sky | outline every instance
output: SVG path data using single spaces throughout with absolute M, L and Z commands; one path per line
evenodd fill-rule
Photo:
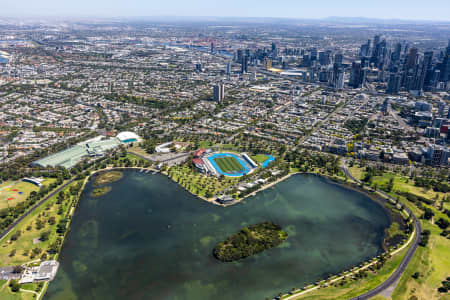
M 0 0 L 0 16 L 6 17 L 29 16 L 59 16 L 97 17 L 168 16 L 204 16 L 235 17 L 272 17 L 314 19 L 323 18 L 331 16 L 348 17 L 363 17 L 389 19 L 422 20 L 437 20 L 450 21 L 450 0 L 301 0 L 224 0 L 220 1 L 214 0 Z

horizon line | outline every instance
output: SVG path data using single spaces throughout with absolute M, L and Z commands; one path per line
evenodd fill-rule
M 87 19 L 91 18 L 107 20 L 116 19 L 134 19 L 157 18 L 177 19 L 175 18 L 186 19 L 204 19 L 208 18 L 223 19 L 236 19 L 245 20 L 264 19 L 281 20 L 314 21 L 357 21 L 377 21 L 386 22 L 393 21 L 434 23 L 439 22 L 450 23 L 450 19 L 446 20 L 442 19 L 415 19 L 393 18 L 374 17 L 356 16 L 339 16 L 313 17 L 305 18 L 307 17 L 289 17 L 277 16 L 273 17 L 267 16 L 202 16 L 198 15 L 194 16 L 184 15 L 148 15 L 138 16 L 140 15 L 121 16 L 89 15 L 80 14 L 74 15 L 66 14 L 68 15 L 52 15 L 30 14 L 26 14 L 2 15 L 0 12 L 0 19 L 19 19 L 24 17 L 36 19 L 38 18 L 51 19 L 58 19 L 62 20 L 67 19 Z

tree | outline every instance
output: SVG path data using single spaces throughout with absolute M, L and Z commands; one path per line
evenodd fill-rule
M 37 247 L 33 249 L 32 252 L 35 256 L 40 254 L 42 251 L 42 249 L 38 247 Z
M 10 241 L 15 241 L 20 237 L 21 233 L 21 232 L 19 229 L 17 232 L 12 235 L 10 239 L 12 240 Z
M 45 225 L 43 221 L 40 219 L 39 218 L 36 222 L 36 229 L 38 230 L 42 229 Z
M 423 219 L 430 220 L 434 215 L 434 211 L 433 213 L 432 209 L 425 207 L 424 210 L 424 212 L 422 216 Z
M 60 204 L 61 204 L 65 198 L 66 196 L 64 191 L 62 190 L 61 190 L 58 195 L 57 198 L 57 202 L 55 203 Z
M 390 178 L 389 182 L 386 189 L 388 191 L 386 192 L 391 192 L 393 188 L 394 184 L 394 178 Z
M 10 284 L 9 285 L 11 289 L 12 292 L 18 292 L 20 289 L 20 285 L 17 280 L 11 280 Z
M 46 251 L 52 254 L 54 254 L 58 252 L 59 248 L 59 246 L 57 242 L 55 242 L 50 245 L 48 250 Z
M 447 220 L 443 218 L 439 218 L 437 222 L 436 220 L 436 224 L 442 229 L 446 229 L 450 224 L 450 222 Z
M 40 241 L 46 241 L 48 240 L 50 235 L 50 231 L 44 231 L 46 232 L 42 232 L 40 236 Z

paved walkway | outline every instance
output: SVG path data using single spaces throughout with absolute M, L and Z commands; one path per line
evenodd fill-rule
M 409 208 L 403 205 L 403 209 L 406 210 L 413 220 L 415 228 L 415 233 L 413 243 L 407 252 L 399 266 L 391 276 L 384 282 L 372 290 L 364 294 L 357 297 L 352 298 L 352 300 L 364 300 L 369 299 L 377 295 L 391 295 L 409 263 L 413 256 L 419 244 L 422 231 L 421 225 L 419 221 Z M 354 178 L 348 169 L 344 161 L 341 168 L 347 176 L 357 183 L 362 183 L 359 179 Z M 386 198 L 396 201 L 392 197 L 383 191 L 379 190 L 375 190 Z

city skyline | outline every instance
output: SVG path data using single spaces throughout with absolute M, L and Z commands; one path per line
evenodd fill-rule
M 287 0 L 275 3 L 271 1 L 248 1 L 244 3 L 233 0 L 227 2 L 226 4 L 203 0 L 198 0 L 187 2 L 177 0 L 163 3 L 146 2 L 141 0 L 132 0 L 127 2 L 98 0 L 93 2 L 84 0 L 62 4 L 58 1 L 52 0 L 37 1 L 23 0 L 2 4 L 1 17 L 16 17 L 23 16 L 46 17 L 238 17 L 261 18 L 322 19 L 331 17 L 348 18 L 363 18 L 389 20 L 413 20 L 436 21 L 450 21 L 450 17 L 446 12 L 450 11 L 450 2 L 443 0 L 431 0 L 427 2 L 413 0 L 409 1 L 392 1 L 382 0 L 377 2 L 360 4 L 362 2 L 350 0 L 338 3 L 330 0 L 325 0 L 318 3 L 299 3 L 295 1 Z

